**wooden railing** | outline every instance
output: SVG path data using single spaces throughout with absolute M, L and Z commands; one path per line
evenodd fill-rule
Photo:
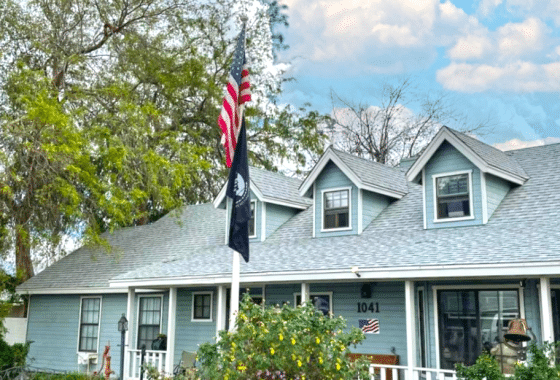
M 395 365 L 371 364 L 370 367 L 370 380 L 385 380 L 389 379 L 396 380 L 457 380 L 455 371 L 451 370 L 444 370 L 440 369 L 415 367 L 411 368 L 407 366 Z
M 128 380 L 137 380 L 140 378 L 141 366 L 141 350 L 127 350 L 128 365 L 127 366 L 124 377 Z M 166 351 L 145 350 L 144 365 L 148 364 L 156 368 L 160 374 L 166 372 L 165 364 L 166 358 Z M 148 378 L 144 374 L 144 379 Z

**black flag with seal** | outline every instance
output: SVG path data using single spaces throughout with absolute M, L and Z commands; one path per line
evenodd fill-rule
M 249 222 L 251 218 L 250 190 L 249 173 L 247 154 L 246 131 L 245 120 L 243 119 L 236 147 L 233 161 L 229 176 L 226 195 L 232 199 L 232 210 L 231 214 L 228 246 L 241 254 L 245 261 L 249 262 Z

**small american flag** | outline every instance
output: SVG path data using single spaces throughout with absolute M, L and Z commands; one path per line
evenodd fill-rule
M 218 119 L 218 123 L 222 132 L 222 137 L 221 141 L 225 148 L 226 160 L 227 168 L 231 167 L 243 116 L 243 104 L 251 100 L 251 96 L 249 78 L 245 54 L 245 22 L 238 38 L 228 82 L 225 93 L 221 113 Z
M 365 319 L 363 320 L 359 320 L 359 328 L 366 334 L 379 334 L 379 320 L 377 319 Z

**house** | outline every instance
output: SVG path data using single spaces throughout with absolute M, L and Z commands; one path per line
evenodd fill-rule
M 270 305 L 311 299 L 321 311 L 345 317 L 349 325 L 358 327 L 361 320 L 372 321 L 378 326 L 355 351 L 366 354 L 396 355 L 407 379 L 422 374 L 450 375 L 456 362 L 472 363 L 482 351 L 499 343 L 511 319 L 524 318 L 538 342 L 560 340 L 560 144 L 504 152 L 444 126 L 419 157 L 394 169 L 329 148 L 303 182 L 255 168 L 250 169 L 253 217 L 251 225 L 251 262 L 241 264 L 241 287 Z M 107 342 L 111 343 L 112 367 L 118 373 L 120 358 L 118 320 L 124 313 L 129 321 L 124 373 L 127 380 L 139 377 L 139 348 L 146 343 L 149 361 L 168 372 L 179 362 L 182 351 L 193 351 L 226 327 L 228 288 L 231 282 L 232 251 L 226 246 L 229 204 L 222 190 L 213 203 L 188 206 L 149 225 L 123 229 L 106 237 L 114 249 L 112 255 L 82 247 L 18 287 L 20 293 L 30 295 L 27 336 L 33 343 L 29 355 L 36 367 L 64 370 L 85 370 L 94 364 Z M 159 332 L 167 335 L 167 349 L 162 351 L 148 350 Z

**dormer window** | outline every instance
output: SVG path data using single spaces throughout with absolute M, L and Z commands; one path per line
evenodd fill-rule
M 472 219 L 474 218 L 473 212 L 472 195 L 472 187 L 471 170 L 464 172 L 459 172 L 434 175 L 435 201 L 435 222 Z
M 323 191 L 323 230 L 327 230 L 350 229 L 350 191 L 349 187 L 344 189 L 339 189 L 335 190 Z
M 251 238 L 255 238 L 256 236 L 256 220 L 255 215 L 256 205 L 256 201 L 251 201 L 251 218 L 248 223 L 249 227 L 249 237 Z

